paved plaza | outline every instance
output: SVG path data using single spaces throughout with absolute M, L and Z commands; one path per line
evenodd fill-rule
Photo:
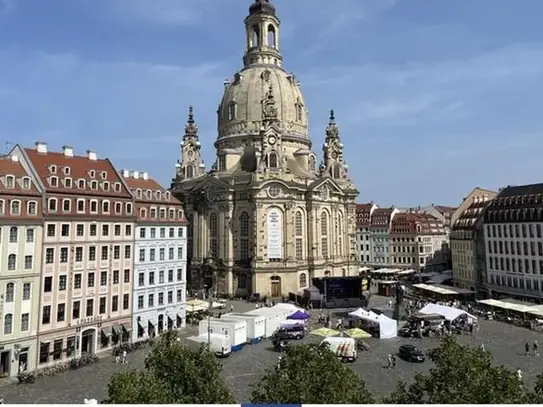
M 117 372 L 142 368 L 147 350 L 129 354 L 129 365 L 116 365 L 111 357 L 106 357 L 97 364 L 48 378 L 37 380 L 35 384 L 27 385 L 9 385 L 0 389 L 7 403 L 48 403 L 81 403 L 85 397 L 101 400 L 107 398 L 107 384 L 110 376 Z M 458 336 L 459 340 L 472 346 L 479 346 L 483 342 L 486 349 L 492 352 L 496 363 L 506 365 L 512 369 L 521 368 L 528 383 L 532 384 L 537 374 L 543 371 L 539 358 L 531 356 L 524 356 L 524 342 L 538 340 L 541 344 L 543 337 L 539 333 L 497 322 L 483 320 L 477 333 Z M 438 339 L 409 339 L 397 338 L 388 340 L 371 339 L 367 341 L 371 348 L 369 352 L 360 353 L 359 359 L 351 366 L 366 382 L 369 388 L 378 396 L 387 394 L 396 384 L 398 380 L 409 381 L 416 371 L 427 372 L 432 363 L 412 364 L 399 360 L 396 370 L 385 369 L 387 355 L 396 351 L 401 343 L 413 343 L 425 351 L 438 345 Z M 273 367 L 277 361 L 278 354 L 272 350 L 269 340 L 259 344 L 246 346 L 223 361 L 224 365 L 223 374 L 238 402 L 248 401 L 252 385 L 263 375 L 266 370 Z M 254 304 L 235 302 L 235 312 L 241 312 L 254 308 Z M 193 327 L 186 329 L 185 336 L 190 336 L 196 329 Z M 306 341 L 317 341 L 321 339 L 310 334 Z

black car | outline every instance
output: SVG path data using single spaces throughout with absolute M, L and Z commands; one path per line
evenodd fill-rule
M 272 339 L 285 340 L 299 340 L 305 337 L 305 331 L 304 326 L 298 325 L 294 325 L 292 326 L 284 327 L 276 331 Z
M 421 363 L 425 361 L 425 356 L 423 352 L 414 345 L 406 344 L 408 345 L 401 345 L 398 353 L 401 358 L 405 360 L 410 362 Z

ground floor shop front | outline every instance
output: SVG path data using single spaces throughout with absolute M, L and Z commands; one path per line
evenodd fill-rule
M 177 304 L 176 306 L 159 309 L 153 309 L 140 312 L 134 314 L 132 324 L 133 328 L 132 333 L 132 342 L 134 342 L 151 339 L 165 331 L 175 329 L 180 329 L 186 326 L 186 312 L 184 304 Z
M 0 343 L 0 378 L 11 377 L 15 377 L 20 372 L 34 370 L 36 365 L 36 337 L 30 337 L 32 338 L 19 339 Z
M 39 333 L 37 344 L 37 368 L 44 367 L 48 365 L 64 361 L 87 354 L 97 354 L 105 352 L 122 343 L 129 342 L 131 337 L 132 323 L 131 316 L 127 317 L 104 320 L 95 317 L 80 319 L 76 325 L 65 329 L 48 332 Z

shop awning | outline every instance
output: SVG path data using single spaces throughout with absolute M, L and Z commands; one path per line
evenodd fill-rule
M 453 291 L 453 289 L 448 289 L 436 286 L 421 283 L 419 284 L 414 284 L 413 287 L 423 290 L 432 292 L 443 295 L 458 295 L 458 291 Z
M 149 318 L 148 323 L 150 323 L 152 325 L 156 327 L 158 324 L 158 318 L 154 317 L 153 318 Z
M 101 327 L 101 332 L 104 336 L 108 337 L 112 335 L 112 332 L 111 327 L 103 327 L 102 329 Z
M 122 325 L 116 325 L 112 327 L 112 328 L 116 334 L 117 335 L 121 335 L 122 333 Z

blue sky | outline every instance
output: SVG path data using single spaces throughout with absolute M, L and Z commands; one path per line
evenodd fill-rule
M 314 150 L 320 153 L 330 108 L 335 109 L 351 175 L 360 191 L 359 200 L 385 204 L 408 205 L 435 203 L 455 205 L 476 186 L 488 188 L 543 181 L 543 122 L 541 113 L 543 104 L 543 31 L 540 20 L 543 10 L 542 0 L 465 0 L 447 1 L 425 0 L 274 0 L 282 20 L 281 43 L 286 69 L 295 73 L 302 85 L 309 112 Z M 82 153 L 90 148 L 112 159 L 117 167 L 147 171 L 168 186 L 172 176 L 189 104 L 194 105 L 207 165 L 214 161 L 213 142 L 216 136 L 216 111 L 225 78 L 231 78 L 240 67 L 244 44 L 244 24 L 250 0 L 0 0 L 0 140 L 29 145 L 43 139 L 56 151 L 66 143 Z

